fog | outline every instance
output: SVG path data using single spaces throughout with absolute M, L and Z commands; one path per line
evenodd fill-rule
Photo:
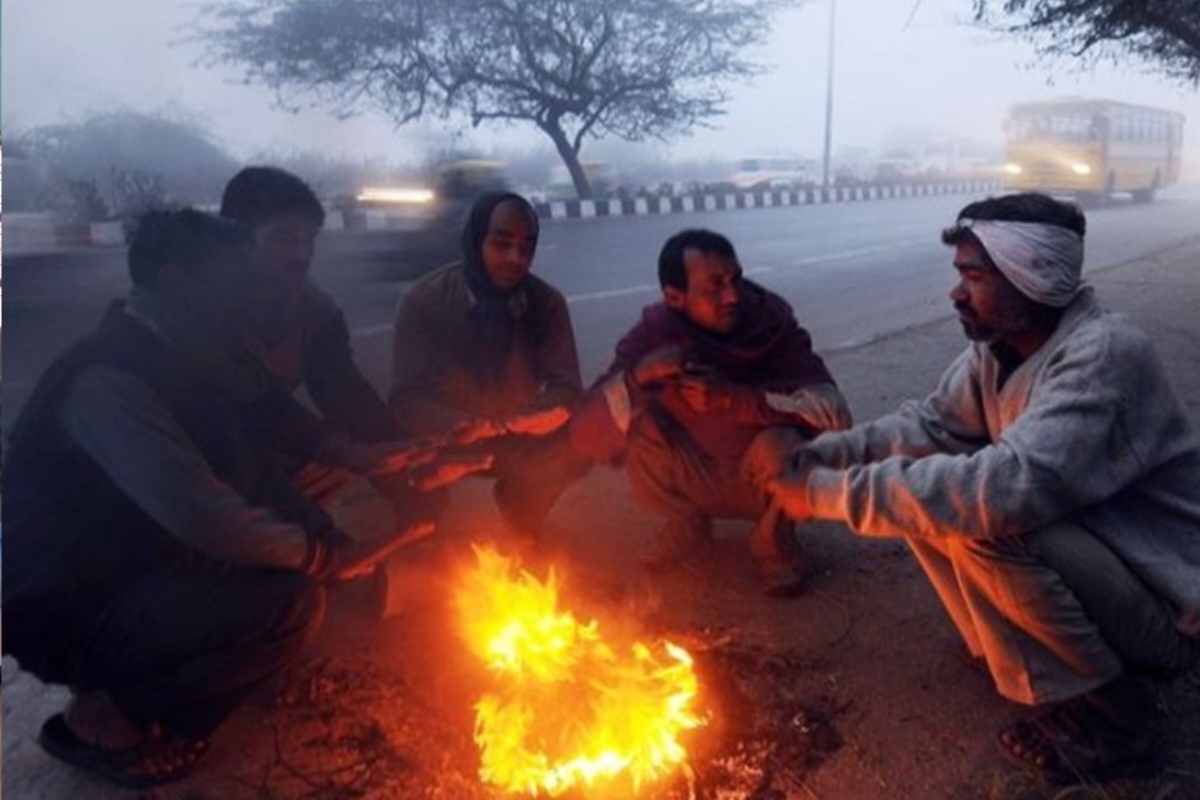
M 238 159 L 269 151 L 311 150 L 358 159 L 376 156 L 394 161 L 419 160 L 426 152 L 454 143 L 463 149 L 545 147 L 538 133 L 527 128 L 450 129 L 427 122 L 398 129 L 380 112 L 368 111 L 342 122 L 319 110 L 293 114 L 273 108 L 273 95 L 263 87 L 242 85 L 233 70 L 198 67 L 202 52 L 186 28 L 199 7 L 193 0 L 142 1 L 44 0 L 5 4 L 3 129 L 10 132 L 117 108 L 193 115 Z M 1031 45 L 968 25 L 971 0 L 838 0 L 834 109 L 834 152 L 850 147 L 881 148 L 906 137 L 962 137 L 998 147 L 1005 108 L 1014 101 L 1069 95 L 1086 95 L 1168 107 L 1188 115 L 1186 156 L 1189 174 L 1200 159 L 1200 95 L 1132 64 L 1104 65 L 1085 73 L 1069 62 L 1038 63 Z M 728 113 L 693 135 L 647 146 L 653 155 L 678 159 L 731 158 L 762 153 L 819 157 L 823 140 L 828 0 L 815 0 L 781 15 L 758 57 L 772 69 L 745 85 L 732 84 Z

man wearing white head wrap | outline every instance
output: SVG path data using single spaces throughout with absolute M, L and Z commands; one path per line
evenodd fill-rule
M 963 218 L 958 227 L 970 231 L 980 243 L 998 270 L 1024 295 L 1035 302 L 1056 308 L 1066 307 L 1080 290 L 1084 248 L 1082 235 L 1065 227 L 1046 223 Z
M 959 280 L 950 295 L 971 345 L 953 362 L 932 395 L 879 419 L 843 432 L 824 434 L 796 453 L 791 468 L 770 484 L 776 503 L 793 519 L 838 519 L 859 535 L 906 538 L 972 655 L 985 660 L 1000 694 L 1018 703 L 1049 708 L 1001 732 L 997 742 L 1004 758 L 1058 782 L 1141 773 L 1157 768 L 1148 722 L 1154 706 L 1143 680 L 1179 676 L 1200 662 L 1200 444 L 1173 392 L 1153 345 L 1127 318 L 1100 307 L 1091 288 L 1079 285 L 1086 220 L 1076 207 L 1038 194 L 1018 194 L 971 203 L 942 237 L 954 250 Z

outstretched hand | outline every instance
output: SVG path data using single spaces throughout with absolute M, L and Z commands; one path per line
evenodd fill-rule
M 324 571 L 328 578 L 337 581 L 347 581 L 367 576 L 381 563 L 406 544 L 430 534 L 434 529 L 434 523 L 429 520 L 420 520 L 397 531 L 393 535 L 365 541 L 358 541 L 344 533 L 336 530 L 327 535 L 326 543 L 329 548 L 329 561 Z
M 806 457 L 804 451 L 800 450 L 789 457 L 787 464 L 776 476 L 768 480 L 765 489 L 773 504 L 789 518 L 796 521 L 807 521 L 813 517 L 808 488 L 808 475 L 816 464 L 811 457 Z
M 380 443 L 366 446 L 369 467 L 362 473 L 372 475 L 384 475 L 409 469 L 432 462 L 437 457 L 437 448 L 429 443 L 406 441 Z
M 727 411 L 733 407 L 737 387 L 723 380 L 714 372 L 698 372 L 690 369 L 678 379 L 677 384 L 684 401 L 694 410 L 701 413 Z
M 561 405 L 542 410 L 528 412 L 514 415 L 503 420 L 504 428 L 509 432 L 515 434 L 538 436 L 543 436 L 554 432 L 569 422 L 571 414 L 569 409 Z
M 410 474 L 410 484 L 419 491 L 426 492 L 453 484 L 465 477 L 490 470 L 494 463 L 494 455 L 487 453 L 469 453 L 443 454 L 431 462 L 415 468 Z
M 472 444 L 502 435 L 507 432 L 505 426 L 500 422 L 487 417 L 478 416 L 469 418 L 454 426 L 446 436 L 444 444 L 463 446 Z
M 678 345 L 670 345 L 645 354 L 633 368 L 630 374 L 635 384 L 640 387 L 647 387 L 679 378 L 685 372 L 686 358 L 683 348 Z
M 315 457 L 321 463 L 343 468 L 360 475 L 383 475 L 404 470 L 430 461 L 436 454 L 436 447 L 424 442 L 405 440 L 367 444 L 341 433 L 330 434 L 321 444 Z

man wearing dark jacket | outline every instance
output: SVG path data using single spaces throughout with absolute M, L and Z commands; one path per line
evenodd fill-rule
M 413 286 L 398 306 L 394 327 L 391 404 L 398 417 L 410 422 L 418 436 L 449 436 L 462 443 L 474 442 L 495 457 L 495 500 L 506 521 L 527 544 L 538 538 L 543 521 L 564 489 L 586 471 L 589 463 L 575 454 L 568 445 L 565 423 L 583 391 L 578 359 L 567 303 L 561 293 L 531 272 L 539 231 L 537 215 L 526 199 L 508 192 L 482 194 L 473 204 L 462 234 L 463 260 L 436 270 Z
M 768 516 L 762 487 L 798 438 L 850 426 L 849 409 L 820 358 L 813 352 L 808 332 L 798 326 L 791 308 L 783 298 L 744 278 L 732 243 L 713 231 L 691 229 L 672 236 L 662 248 L 658 267 L 664 300 L 644 309 L 640 320 L 617 345 L 614 363 L 594 384 L 572 422 L 571 438 L 576 450 L 606 462 L 625 458 L 634 494 L 641 505 L 666 519 L 645 566 L 653 572 L 666 571 L 710 542 L 713 517 L 758 520 L 751 549 L 766 561 L 795 561 L 798 556 L 790 527 L 775 516 Z
M 97 330 L 70 349 L 45 372 L 15 424 L 5 463 L 4 649 L 43 681 L 71 686 L 71 703 L 43 726 L 40 742 L 51 755 L 125 786 L 145 787 L 186 775 L 203 753 L 207 737 L 252 690 L 286 666 L 314 634 L 323 615 L 325 579 L 359 577 L 392 551 L 404 532 L 381 531 L 376 539 L 356 542 L 276 469 L 278 448 L 301 460 L 322 459 L 330 430 L 294 401 L 237 342 L 265 297 L 260 284 L 248 280 L 251 234 L 237 223 L 186 210 L 154 213 L 142 219 L 129 247 L 129 267 L 134 286 L 126 300 L 114 304 Z
M 291 391 L 303 387 L 325 423 L 336 433 L 325 444 L 327 452 L 341 451 L 339 461 L 354 460 L 353 453 L 361 443 L 375 444 L 379 450 L 408 447 L 398 439 L 409 431 L 397 419 L 355 364 L 346 319 L 335 301 L 310 280 L 309 271 L 326 213 L 312 189 L 301 178 L 275 167 L 253 166 L 242 169 L 228 183 L 222 196 L 221 215 L 249 226 L 254 240 L 253 269 L 247 271 L 247 282 L 259 282 L 267 296 L 243 335 L 243 345 L 259 359 L 271 375 Z M 301 490 L 330 508 L 345 507 L 383 519 L 391 515 L 403 526 L 430 516 L 431 502 L 416 486 L 441 485 L 488 466 L 485 458 L 451 458 L 430 448 L 426 465 L 417 484 L 400 474 L 374 475 L 369 486 L 343 469 L 310 462 L 292 461 L 288 466 Z M 381 494 L 392 502 L 380 505 Z
M 252 166 L 239 171 L 224 188 L 220 214 L 249 226 L 254 236 L 256 265 L 268 282 L 271 299 L 246 337 L 246 345 L 260 358 L 268 370 L 289 388 L 304 387 L 318 410 L 333 427 L 363 441 L 374 442 L 396 439 L 401 432 L 383 400 L 365 379 L 354 362 L 347 323 L 335 301 L 312 282 L 309 273 L 318 237 L 325 220 L 325 211 L 312 189 L 300 178 L 276 167 Z

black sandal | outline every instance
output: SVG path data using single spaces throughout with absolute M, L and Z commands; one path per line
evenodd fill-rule
M 1035 772 L 1052 783 L 1067 784 L 1123 778 L 1149 777 L 1160 771 L 1161 767 L 1146 737 L 1119 727 L 1095 710 L 1078 704 L 1063 704 L 1038 717 L 1017 723 L 999 733 L 996 740 L 1001 756 L 1016 767 Z
M 132 748 L 112 750 L 89 744 L 69 729 L 62 714 L 56 714 L 43 725 L 38 742 L 48 754 L 79 769 L 86 771 L 126 788 L 143 789 L 179 780 L 191 773 L 207 751 L 207 742 L 178 738 L 157 738 Z

